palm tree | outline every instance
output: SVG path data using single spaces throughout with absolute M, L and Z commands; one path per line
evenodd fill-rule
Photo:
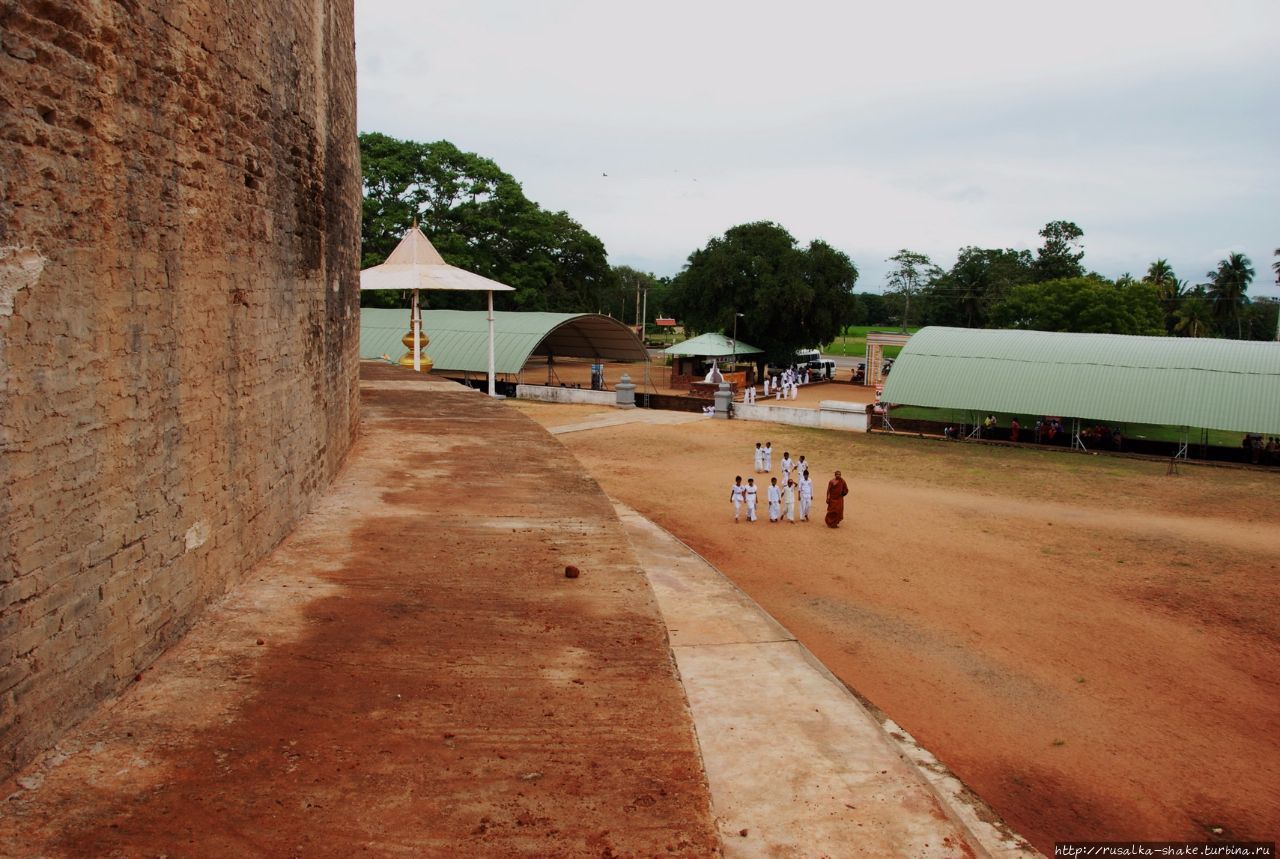
M 1221 319 L 1234 318 L 1237 324 L 1237 339 L 1243 339 L 1240 309 L 1246 298 L 1248 287 L 1255 273 L 1249 258 L 1242 253 L 1231 253 L 1228 258 L 1220 261 L 1217 269 L 1206 274 L 1211 280 L 1209 295 L 1212 299 L 1215 314 Z
M 1279 285 L 1280 283 L 1280 259 L 1273 263 L 1273 270 L 1276 275 L 1276 280 Z M 1280 248 L 1277 248 L 1274 252 L 1274 256 L 1280 257 Z
M 1178 280 L 1174 271 L 1166 259 L 1161 258 L 1151 263 L 1142 281 L 1155 287 L 1160 301 L 1164 309 L 1166 329 L 1172 334 L 1176 323 L 1176 313 L 1185 283 Z
M 1180 306 L 1174 314 L 1177 320 L 1172 330 L 1184 336 L 1203 337 L 1212 318 L 1212 309 L 1207 292 L 1202 285 L 1184 293 Z

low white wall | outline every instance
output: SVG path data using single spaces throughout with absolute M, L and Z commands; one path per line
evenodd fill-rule
M 820 425 L 823 428 L 857 432 L 868 432 L 870 423 L 867 404 L 838 401 L 821 401 L 819 405 Z
M 613 406 L 617 405 L 617 393 L 612 391 L 597 391 L 586 389 L 521 384 L 516 387 L 516 398 L 549 402 Z
M 735 418 L 744 420 L 770 422 L 800 426 L 819 427 L 819 410 L 780 406 L 768 406 L 734 403 L 733 412 Z
M 769 406 L 735 403 L 733 409 L 735 418 L 750 421 L 772 422 L 790 425 L 858 432 L 868 432 L 869 423 L 866 404 L 837 401 L 821 401 L 818 409 L 778 406 Z

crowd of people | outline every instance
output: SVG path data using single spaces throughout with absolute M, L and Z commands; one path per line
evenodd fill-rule
M 773 475 L 765 491 L 769 522 L 776 524 L 783 521 L 795 524 L 799 521 L 808 523 L 813 501 L 813 488 L 810 472 L 811 465 L 803 454 L 793 459 L 788 451 L 784 451 L 780 463 L 782 483 Z M 741 475 L 735 477 L 730 496 L 735 523 L 741 522 L 744 505 L 747 523 L 758 521 L 757 510 L 760 489 L 752 476 L 744 485 Z M 828 527 L 836 528 L 843 519 L 844 498 L 848 493 L 848 487 L 839 470 L 827 486 L 826 496 L 827 512 L 824 520 Z M 758 474 L 771 474 L 773 462 L 772 442 L 757 442 L 753 456 L 754 471 Z
M 1249 462 L 1255 464 L 1280 465 L 1280 437 L 1274 436 L 1265 438 L 1260 434 L 1248 433 L 1243 438 L 1242 445 Z
M 801 384 L 810 384 L 810 370 L 806 368 L 791 367 L 771 376 L 766 374 L 763 383 L 763 397 L 768 398 L 772 392 L 775 400 L 792 399 L 798 399 L 798 389 Z M 756 403 L 758 393 L 753 385 L 746 387 L 743 393 L 743 404 L 749 404 Z

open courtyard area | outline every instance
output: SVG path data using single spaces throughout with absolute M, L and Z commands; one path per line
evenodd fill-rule
M 669 530 L 740 585 L 852 689 L 912 734 L 1039 849 L 1051 853 L 1055 841 L 1074 839 L 1271 839 L 1280 828 L 1280 801 L 1273 774 L 1280 769 L 1280 621 L 1275 610 L 1280 591 L 1280 483 L 1271 472 L 1185 465 L 1173 476 L 1164 462 L 983 446 L 878 434 L 867 436 L 736 421 L 701 420 L 675 425 L 632 423 L 565 432 L 611 409 L 511 401 L 510 405 L 551 428 L 607 493 Z M 728 495 L 734 476 L 769 478 L 753 472 L 751 452 L 756 442 L 772 441 L 774 477 L 784 450 L 814 463 L 815 510 L 812 522 L 770 524 L 761 504 L 760 522 L 735 524 Z M 838 468 L 850 485 L 843 525 L 832 531 L 822 521 L 824 487 Z

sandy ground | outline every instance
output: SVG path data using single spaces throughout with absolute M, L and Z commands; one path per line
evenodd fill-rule
M 1280 830 L 1280 738 L 1280 617 L 1275 610 L 1280 592 L 1280 481 L 1271 473 L 1187 466 L 1173 477 L 1162 463 L 876 435 L 864 436 L 754 423 L 708 420 L 677 426 L 627 425 L 558 436 L 608 492 L 677 535 L 719 567 L 786 626 L 845 682 L 905 727 L 1042 851 L 1065 839 L 1274 839 Z M 770 439 L 777 452 L 804 453 L 815 466 L 817 495 L 837 467 L 851 483 L 844 525 L 833 531 L 820 522 L 734 525 L 727 494 L 734 475 L 751 476 L 753 443 Z M 511 401 L 512 406 L 549 425 L 600 412 L 599 408 Z
M 706 856 L 720 853 L 695 735 L 658 607 L 608 500 L 560 445 L 531 420 L 479 394 L 368 363 L 362 369 L 362 435 L 340 477 L 289 538 L 118 699 L 111 699 L 46 755 L 1 786 L 0 856 Z M 565 578 L 566 563 L 580 567 L 581 577 Z

